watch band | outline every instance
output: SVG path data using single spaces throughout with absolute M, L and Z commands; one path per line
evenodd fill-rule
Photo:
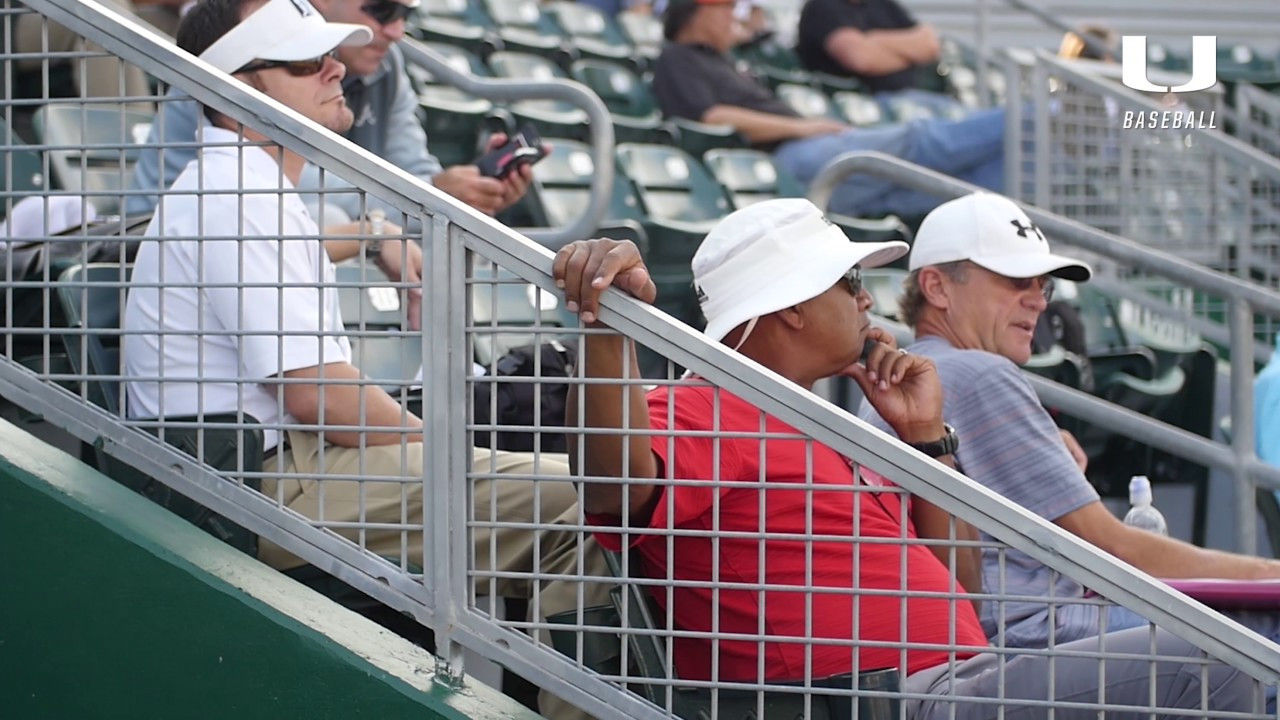
M 368 259 L 376 261 L 380 258 L 383 244 L 382 235 L 384 231 L 385 217 L 385 212 L 379 208 L 373 208 L 365 215 L 370 225 L 369 233 L 371 237 L 366 240 L 364 246 L 364 256 Z
M 957 450 L 959 443 L 954 427 L 944 422 L 944 434 L 940 439 L 928 442 L 918 443 L 907 443 L 913 448 L 933 458 L 941 457 L 945 455 L 952 454 Z

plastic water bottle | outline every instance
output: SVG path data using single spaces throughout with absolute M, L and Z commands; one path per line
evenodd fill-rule
M 1124 518 L 1123 523 L 1162 535 L 1168 535 L 1167 523 L 1163 515 L 1153 505 L 1153 495 L 1150 480 L 1145 476 L 1138 475 L 1132 478 L 1129 485 L 1129 499 L 1132 506 Z

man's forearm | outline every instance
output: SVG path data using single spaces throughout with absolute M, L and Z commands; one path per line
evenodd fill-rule
M 1156 577 L 1165 578 L 1216 578 L 1249 580 L 1258 579 L 1280 579 L 1280 561 L 1201 548 L 1179 540 L 1122 525 L 1126 531 L 1125 536 L 1111 548 L 1105 548 L 1115 556 Z
M 335 363 L 326 365 L 289 371 L 283 375 L 291 379 L 324 379 L 325 383 L 291 383 L 284 386 L 286 410 L 302 423 L 336 427 L 360 428 L 356 430 L 325 430 L 325 440 L 336 445 L 347 447 L 386 445 L 421 441 L 422 421 L 398 403 L 379 386 L 354 384 L 363 379 L 359 370 L 347 363 Z
M 657 462 L 651 448 L 649 417 L 643 386 L 639 384 L 571 384 L 568 400 L 567 421 L 569 429 L 579 426 L 579 407 L 581 403 L 583 435 L 569 432 L 569 458 L 575 473 L 591 476 L 639 479 L 657 478 Z M 619 335 L 591 335 L 584 338 L 580 356 L 586 378 L 623 378 L 624 361 L 628 363 L 632 380 L 640 379 L 633 343 L 628 343 Z M 624 488 L 628 497 L 625 510 L 633 518 L 647 518 L 656 490 L 653 484 L 625 485 L 587 482 L 584 489 L 585 509 L 590 513 L 619 516 L 624 514 Z M 620 429 L 625 428 L 640 432 L 626 435 L 591 433 L 591 429 Z M 578 442 L 583 444 L 582 467 L 578 467 Z
M 752 144 L 771 143 L 811 136 L 813 123 L 807 119 L 762 112 L 738 106 L 722 105 L 714 105 L 705 112 L 700 121 L 708 124 L 731 125 Z

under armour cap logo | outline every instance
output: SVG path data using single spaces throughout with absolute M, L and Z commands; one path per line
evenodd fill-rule
M 1033 223 L 1029 223 L 1024 226 L 1017 218 L 1010 222 L 1017 230 L 1017 234 L 1023 238 L 1029 238 L 1028 231 L 1034 232 L 1041 242 L 1046 242 L 1045 238 L 1041 230 Z
M 316 11 L 312 5 L 306 0 L 290 0 L 302 17 L 307 17 L 316 13 Z

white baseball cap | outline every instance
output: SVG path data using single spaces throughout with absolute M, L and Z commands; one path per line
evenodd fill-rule
M 1043 233 L 1014 202 L 1000 195 L 982 192 L 969 195 L 943 203 L 926 216 L 916 234 L 909 261 L 910 270 L 952 262 L 966 260 L 1002 276 L 1014 278 L 1028 278 L 1049 275 L 1080 282 L 1089 280 L 1093 272 L 1086 263 L 1050 253 L 1049 245 Z
M 904 242 L 852 243 L 841 230 L 832 224 L 813 203 L 804 199 L 776 199 L 757 203 L 727 215 L 707 235 L 692 258 L 694 282 L 707 324 L 704 334 L 718 341 L 740 324 L 809 300 L 828 290 L 856 264 L 866 268 L 881 266 L 907 254 L 908 247 Z
M 269 0 L 220 38 L 200 55 L 201 59 L 226 73 L 233 73 L 254 60 L 296 61 L 316 58 L 329 52 L 340 46 L 358 46 L 367 44 L 373 40 L 372 31 L 364 25 L 327 22 L 307 0 Z

